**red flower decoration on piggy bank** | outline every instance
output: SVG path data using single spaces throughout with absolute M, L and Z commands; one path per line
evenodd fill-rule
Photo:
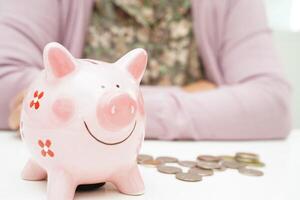
M 35 98 L 30 102 L 30 108 L 35 108 L 37 110 L 40 106 L 39 100 L 43 97 L 44 93 L 45 92 L 40 92 L 36 90 L 34 93 L 33 97 Z
M 138 195 L 144 193 L 144 185 L 137 166 L 136 159 L 141 144 L 144 138 L 145 126 L 145 117 L 142 98 L 139 85 L 145 70 L 147 61 L 147 55 L 144 49 L 136 49 L 129 52 L 114 63 L 108 63 L 94 60 L 82 59 L 75 59 L 64 47 L 57 43 L 50 43 L 45 47 L 43 56 L 45 68 L 32 84 L 24 101 L 21 119 L 23 139 L 32 154 L 22 173 L 22 177 L 27 180 L 42 180 L 47 178 L 47 200 L 72 200 L 77 186 L 81 184 L 93 184 L 107 181 L 113 183 L 120 192 L 131 195 Z M 42 101 L 43 109 L 39 109 Z
M 51 143 L 51 141 L 50 140 L 46 140 L 44 143 L 42 140 L 39 140 L 38 143 L 38 145 L 42 148 L 41 153 L 42 156 L 46 157 L 47 155 L 51 157 L 54 157 L 54 152 L 50 149 Z

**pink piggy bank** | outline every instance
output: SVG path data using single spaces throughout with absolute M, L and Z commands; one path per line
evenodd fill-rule
M 90 184 L 102 182 L 112 182 L 121 193 L 132 195 L 141 195 L 144 191 L 144 185 L 136 162 L 136 158 L 144 139 L 145 127 L 145 118 L 143 100 L 139 85 L 145 70 L 147 62 L 147 52 L 142 49 L 136 49 L 131 51 L 114 63 L 109 63 L 86 59 L 75 59 L 64 47 L 57 43 L 49 43 L 44 50 L 44 62 L 45 68 L 30 87 L 27 95 L 24 100 L 20 126 L 22 138 L 31 153 L 32 157 L 26 165 L 22 173 L 23 180 L 42 180 L 47 178 L 47 200 L 72 200 L 77 186 L 81 184 Z

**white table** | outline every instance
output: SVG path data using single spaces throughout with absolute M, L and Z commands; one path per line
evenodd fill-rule
M 181 159 L 193 159 L 199 154 L 233 154 L 238 151 L 248 151 L 258 153 L 267 165 L 263 170 L 266 176 L 260 177 L 251 177 L 240 175 L 237 171 L 231 170 L 220 172 L 211 177 L 207 177 L 201 182 L 192 183 L 179 181 L 173 176 L 159 173 L 153 168 L 140 167 L 145 182 L 146 190 L 145 194 L 141 196 L 129 196 L 117 193 L 112 185 L 108 184 L 103 188 L 95 191 L 82 193 L 76 193 L 75 200 L 86 199 L 90 200 L 95 199 L 125 200 L 127 199 L 142 200 L 147 199 L 151 200 L 162 199 L 160 200 L 170 199 L 175 200 L 177 199 L 228 200 L 300 200 L 300 131 L 293 131 L 287 140 L 271 141 L 231 142 L 213 142 L 209 141 L 195 142 L 188 141 L 180 142 L 146 141 L 141 152 L 151 154 L 155 156 L 166 155 L 175 156 Z M 46 182 L 33 182 L 23 181 L 20 177 L 20 173 L 28 157 L 25 147 L 15 133 L 7 132 L 0 132 L 0 200 L 38 200 L 45 199 L 46 189 Z

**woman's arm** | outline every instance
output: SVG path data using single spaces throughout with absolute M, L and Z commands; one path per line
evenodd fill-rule
M 147 118 L 146 136 L 149 138 L 170 139 L 257 139 L 282 138 L 286 137 L 291 129 L 290 96 L 290 87 L 282 76 L 281 66 L 272 43 L 271 33 L 268 29 L 262 2 L 258 0 L 230 0 L 224 1 L 212 0 L 208 1 L 204 0 L 200 1 L 194 1 L 194 11 L 202 14 L 194 14 L 205 19 L 197 19 L 196 22 L 206 23 L 200 27 L 206 27 L 206 33 L 197 37 L 206 39 L 207 44 L 202 42 L 202 54 L 204 61 L 212 60 L 211 64 L 216 63 L 216 68 L 212 70 L 213 65 L 205 66 L 210 78 L 215 80 L 219 86 L 215 90 L 193 93 L 189 93 L 177 87 L 160 88 L 156 87 L 143 87 Z M 207 53 L 210 47 L 211 52 Z
M 9 105 L 16 95 L 29 85 L 32 80 L 40 70 L 42 67 L 42 51 L 44 47 L 48 42 L 57 40 L 59 35 L 59 16 L 58 1 L 54 0 L 49 1 L 31 0 L 22 1 L 14 0 L 0 0 L 0 94 L 0 129 L 7 129 L 8 125 Z

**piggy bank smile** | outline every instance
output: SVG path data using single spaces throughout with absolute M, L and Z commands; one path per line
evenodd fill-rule
M 84 125 L 86 129 L 90 136 L 98 142 L 99 142 L 106 145 L 115 145 L 120 144 L 124 142 L 128 139 L 130 138 L 130 137 L 133 133 L 135 129 L 136 125 L 136 121 L 135 120 L 134 125 L 132 129 L 127 135 L 125 138 L 119 141 L 113 142 L 103 141 L 105 140 L 96 137 L 90 130 L 86 122 L 84 120 Z

